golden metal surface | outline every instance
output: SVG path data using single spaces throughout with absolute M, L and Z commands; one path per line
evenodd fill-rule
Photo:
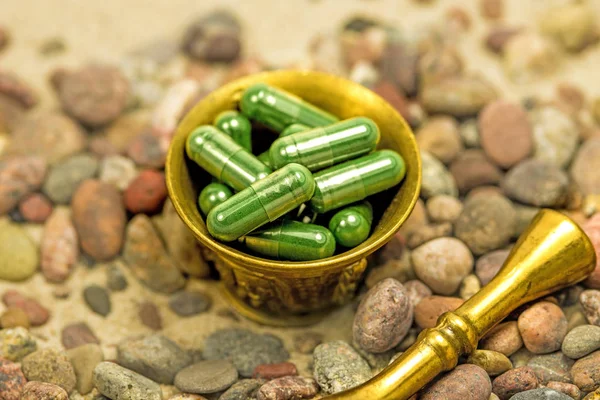
M 583 280 L 593 271 L 596 261 L 594 249 L 589 239 L 577 225 L 563 214 L 550 210 L 542 210 L 534 219 L 529 227 L 520 237 L 502 268 L 493 280 L 456 310 L 440 316 L 436 327 L 422 331 L 416 343 L 379 374 L 362 385 L 348 391 L 325 397 L 329 400 L 407 400 L 440 373 L 455 367 L 461 355 L 469 353 L 476 349 L 479 339 L 517 307 L 545 295 Z
M 311 323 L 319 316 L 315 312 L 326 310 L 345 303 L 352 298 L 366 265 L 365 257 L 387 243 L 410 214 L 419 195 L 421 176 L 421 164 L 418 149 L 412 132 L 402 117 L 384 100 L 365 87 L 339 77 L 317 72 L 299 71 L 275 71 L 244 77 L 220 88 L 205 98 L 192 109 L 181 123 L 171 145 L 166 164 L 166 177 L 169 193 L 177 212 L 199 241 L 218 255 L 217 268 L 232 304 L 242 315 L 264 324 L 287 326 Z M 285 89 L 343 119 L 356 116 L 368 116 L 377 123 L 382 133 L 379 147 L 395 150 L 403 156 L 407 166 L 407 174 L 396 194 L 374 196 L 374 209 L 382 213 L 369 239 L 357 247 L 330 258 L 307 262 L 283 262 L 256 257 L 245 253 L 234 246 L 216 241 L 209 234 L 196 205 L 198 189 L 210 181 L 208 175 L 187 161 L 184 153 L 186 136 L 198 125 L 211 124 L 215 116 L 223 110 L 235 109 L 244 89 L 257 82 L 263 82 Z

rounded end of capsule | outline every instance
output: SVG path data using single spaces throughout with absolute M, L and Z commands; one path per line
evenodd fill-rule
M 368 238 L 371 229 L 371 225 L 365 216 L 358 211 L 350 210 L 342 210 L 334 215 L 330 222 L 329 227 L 335 238 L 336 242 L 342 246 L 350 248 L 354 247 L 358 245 Z
M 269 87 L 269 86 L 263 83 L 257 83 L 247 88 L 244 92 L 240 101 L 240 108 L 245 115 L 249 117 L 254 117 L 259 104 L 264 98 Z
M 329 257 L 333 256 L 336 250 L 336 240 L 332 232 L 328 229 L 323 227 L 322 232 L 317 234 L 319 236 L 323 236 L 318 238 L 322 245 L 318 250 L 318 255 L 320 259 Z
M 324 196 L 320 189 L 318 185 L 316 185 L 314 194 L 310 201 L 310 206 L 313 211 L 317 213 L 324 213 L 327 211 L 324 199 Z
M 227 110 L 219 113 L 215 118 L 213 122 L 214 126 L 218 126 L 225 121 L 229 120 L 238 116 L 240 114 L 236 111 L 232 110 Z
M 298 159 L 297 149 L 293 141 L 286 138 L 281 138 L 274 141 L 271 146 L 269 150 L 269 155 L 270 163 L 274 169 L 278 169 L 293 162 Z
M 192 160 L 196 161 L 201 153 L 206 142 L 210 140 L 211 136 L 217 129 L 210 125 L 202 125 L 197 128 L 190 133 L 186 141 L 186 153 L 188 157 Z
M 299 164 L 291 163 L 286 166 L 286 174 L 290 177 L 289 184 L 290 189 L 294 196 L 304 200 L 301 202 L 307 201 L 312 198 L 316 188 L 316 184 L 312 174 L 307 168 Z
M 228 221 L 221 209 L 222 203 L 213 208 L 208 214 L 206 218 L 206 223 L 207 229 L 211 236 L 221 241 L 228 242 L 237 240 L 240 236 L 232 235 L 232 230 L 230 225 L 230 221 Z
M 361 124 L 365 127 L 367 131 L 365 135 L 365 143 L 369 143 L 373 145 L 373 150 L 379 142 L 380 138 L 380 131 L 378 125 L 371 119 L 367 117 L 355 117 L 356 122 Z
M 226 186 L 220 183 L 214 182 L 207 185 L 201 192 L 198 199 L 198 204 L 200 209 L 204 215 L 207 215 L 214 207 L 230 198 L 233 194 L 230 189 Z
M 380 150 L 380 156 L 388 159 L 392 165 L 394 180 L 395 181 L 394 186 L 403 180 L 406 174 L 406 165 L 403 159 L 397 152 L 390 150 Z

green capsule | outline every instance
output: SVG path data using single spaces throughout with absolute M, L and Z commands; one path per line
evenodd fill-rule
M 305 125 L 299 124 L 292 124 L 286 128 L 279 134 L 279 138 L 291 135 L 297 133 L 305 131 L 311 129 Z M 257 156 L 260 161 L 261 161 L 270 168 L 273 168 L 270 160 L 270 154 L 268 150 Z
M 276 171 L 264 179 L 259 180 L 214 208 L 207 216 L 207 227 L 210 234 L 217 239 L 224 241 L 233 241 L 267 223 L 273 221 L 307 201 L 312 197 L 315 189 L 315 182 L 309 170 L 299 164 L 290 164 L 285 167 Z
M 369 202 L 366 201 L 359 204 L 347 207 L 337 212 L 330 221 L 329 228 L 333 234 L 337 243 L 345 247 L 355 247 L 367 239 L 369 235 L 373 218 L 372 207 Z
M 265 151 L 257 156 L 257 157 L 262 163 L 268 167 L 268 168 L 273 169 L 271 164 L 269 152 L 267 151 Z
M 215 118 L 214 125 L 219 129 L 229 135 L 237 143 L 250 152 L 252 152 L 252 140 L 251 131 L 252 129 L 250 121 L 242 114 L 236 111 L 224 111 Z
M 336 247 L 336 242 L 332 233 L 326 228 L 322 226 L 313 224 L 306 224 L 301 222 L 290 220 L 284 220 L 273 225 L 254 232 L 241 238 L 240 241 L 245 244 L 247 248 L 259 254 L 276 259 L 295 261 L 306 261 L 320 259 L 330 257 L 335 253 Z
M 275 140 L 270 149 L 271 166 L 276 169 L 290 163 L 298 163 L 305 166 L 311 171 L 315 171 L 326 168 L 341 162 L 355 158 L 373 151 L 376 147 L 380 137 L 379 129 L 371 119 L 364 117 L 358 117 L 349 119 L 324 127 L 315 128 L 308 131 L 298 133 Z
M 405 163 L 400 155 L 391 150 L 381 150 L 351 161 L 340 164 L 319 172 L 313 176 L 317 187 L 310 206 L 316 211 L 322 213 L 362 200 L 369 196 L 395 186 L 404 178 L 406 171 Z
M 288 126 L 295 123 L 299 123 L 311 127 L 315 127 L 329 125 L 338 121 L 338 118 L 308 103 L 296 96 L 286 91 L 262 83 L 258 83 L 247 88 L 243 94 L 240 104 L 240 108 L 245 115 L 262 123 L 278 132 L 282 131 Z
M 254 156 L 235 142 L 231 138 L 214 127 L 209 125 L 205 125 L 197 128 L 189 135 L 186 144 L 186 152 L 189 158 L 216 178 L 231 187 L 236 191 L 240 191 L 246 188 L 256 181 L 269 175 L 272 171 Z
M 200 209 L 204 215 L 208 214 L 212 208 L 230 198 L 233 194 L 229 188 L 225 185 L 218 183 L 213 182 L 207 185 L 201 192 L 198 199 L 198 204 Z

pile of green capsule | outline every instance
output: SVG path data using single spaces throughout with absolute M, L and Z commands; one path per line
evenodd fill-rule
M 255 84 L 245 90 L 239 105 L 241 112 L 230 110 L 217 115 L 213 125 L 200 126 L 190 133 L 186 143 L 186 155 L 214 178 L 201 192 L 198 199 L 198 205 L 206 220 L 207 229 L 214 238 L 226 242 L 240 241 L 250 252 L 278 260 L 305 261 L 330 257 L 336 252 L 357 246 L 369 237 L 373 221 L 373 208 L 366 199 L 370 196 L 395 186 L 401 182 L 406 172 L 405 162 L 400 155 L 390 150 L 375 151 L 380 138 L 379 128 L 371 119 L 364 117 L 351 118 L 343 121 L 288 92 L 265 84 Z M 279 134 L 268 150 L 258 155 L 253 154 L 252 125 L 251 120 Z M 327 222 L 321 225 L 314 222 L 330 215 Z

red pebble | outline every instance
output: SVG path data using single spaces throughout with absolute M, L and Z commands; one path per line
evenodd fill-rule
M 156 213 L 160 210 L 167 196 L 167 191 L 164 174 L 155 170 L 145 170 L 140 173 L 130 184 L 124 193 L 124 203 L 127 209 L 133 213 Z
M 265 364 L 259 365 L 254 369 L 253 374 L 253 378 L 259 378 L 266 379 L 270 380 L 286 376 L 292 376 L 297 375 L 297 369 L 294 363 L 287 362 L 271 364 Z
M 19 400 L 22 391 L 27 381 L 23 373 L 19 364 L 0 358 L 0 399 L 5 400 Z
M 32 326 L 40 326 L 47 322 L 50 315 L 49 310 L 42 306 L 35 300 L 25 296 L 15 290 L 7 290 L 4 294 L 2 298 L 3 303 L 8 307 L 13 307 L 22 309 L 27 315 Z
M 48 198 L 42 194 L 38 193 L 34 193 L 23 199 L 19 204 L 19 211 L 26 221 L 33 223 L 43 223 L 52 214 L 52 204 Z

